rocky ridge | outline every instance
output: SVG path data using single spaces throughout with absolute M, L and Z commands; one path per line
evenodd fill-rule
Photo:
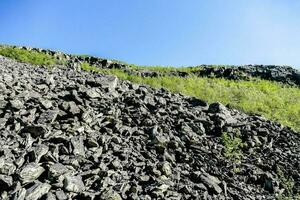
M 79 64 L 85 62 L 100 68 L 112 69 L 111 68 L 121 69 L 129 74 L 145 77 L 172 76 L 186 77 L 192 74 L 197 76 L 204 77 L 210 77 L 223 78 L 233 80 L 248 80 L 252 78 L 257 78 L 274 81 L 294 86 L 300 86 L 300 71 L 288 66 L 264 65 L 255 65 L 233 66 L 223 66 L 201 65 L 196 67 L 192 67 L 193 70 L 189 72 L 179 71 L 167 71 L 169 72 L 156 71 L 145 69 L 132 69 L 129 65 L 120 63 L 116 61 L 109 60 L 96 57 L 92 56 L 82 56 L 78 55 L 66 54 L 61 52 L 38 48 L 24 47 L 20 47 L 14 46 L 14 48 L 20 48 L 25 49 L 29 51 L 33 51 L 42 52 L 55 57 L 60 60 L 64 61 L 70 66 L 75 67 Z
M 208 104 L 198 99 L 168 92 L 163 89 L 154 89 L 144 85 L 139 85 L 117 79 L 116 77 L 77 71 L 68 67 L 58 66 L 50 69 L 17 62 L 0 56 L 0 199 L 32 200 L 39 199 L 107 199 L 115 200 L 124 199 L 274 199 L 279 196 L 295 196 L 300 185 L 300 135 L 287 128 L 258 116 L 245 114 L 239 111 L 228 108 L 219 103 Z M 225 140 L 241 142 L 231 147 Z M 228 138 L 224 139 L 224 133 Z

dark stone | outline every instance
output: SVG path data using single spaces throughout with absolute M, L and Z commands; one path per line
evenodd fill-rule
M 21 133 L 30 133 L 33 138 L 42 137 L 47 133 L 47 129 L 45 127 L 41 126 L 28 126 L 24 128 L 21 131 Z
M 1 187 L 0 191 L 7 190 L 13 185 L 13 180 L 11 176 L 3 175 L 0 174 L 0 189 Z

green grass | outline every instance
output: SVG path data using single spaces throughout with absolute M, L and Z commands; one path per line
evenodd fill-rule
M 225 148 L 224 151 L 224 156 L 227 158 L 231 159 L 235 162 L 239 162 L 240 158 L 242 155 L 242 149 L 244 145 L 241 139 L 239 134 L 233 134 L 231 135 L 225 132 L 225 133 L 222 134 L 222 141 Z
M 243 153 L 242 149 L 245 145 L 240 137 L 240 133 L 239 132 L 231 133 L 231 134 L 224 132 L 222 135 L 222 142 L 224 146 L 224 156 L 230 161 L 233 166 L 233 172 L 236 173 L 240 171 L 240 169 L 238 166 L 241 162 L 241 158 L 243 154 Z
M 26 50 L 24 49 L 20 49 L 12 47 L 6 46 L 0 46 L 0 55 L 14 59 L 21 62 L 29 63 L 35 65 L 46 65 L 48 66 L 58 64 L 63 64 L 62 61 L 60 61 L 51 56 L 41 52 L 31 51 Z
M 151 71 L 166 72 L 164 73 L 175 71 L 183 72 L 187 72 L 198 71 L 202 69 L 198 67 L 180 67 L 164 66 L 140 66 L 132 64 L 128 64 L 129 67 L 134 70 L 141 70 L 145 69 L 146 70 Z
M 210 103 L 218 101 L 226 105 L 228 104 L 234 108 L 241 110 L 247 113 L 259 114 L 271 120 L 276 120 L 282 124 L 290 127 L 299 132 L 300 130 L 300 88 L 290 86 L 275 82 L 258 79 L 253 79 L 249 81 L 238 81 L 216 78 L 207 78 L 192 76 L 186 78 L 171 76 L 154 77 L 152 78 L 148 77 L 144 78 L 126 73 L 121 70 L 115 69 L 110 70 L 106 69 L 102 69 L 84 64 L 82 67 L 83 70 L 115 75 L 121 79 L 128 80 L 137 83 L 146 84 L 156 88 L 165 88 L 173 92 L 181 93 L 186 95 L 193 96 L 207 101 Z

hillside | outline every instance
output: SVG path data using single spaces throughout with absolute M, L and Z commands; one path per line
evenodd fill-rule
M 240 70 L 232 69 L 232 76 L 225 75 L 230 67 L 214 66 L 183 68 L 144 68 L 113 61 L 86 56 L 75 56 L 46 50 L 10 47 L 0 47 L 0 58 L 0 125 L 0 193 L 2 199 L 68 199 L 221 199 L 299 199 L 300 175 L 300 137 L 299 133 L 300 105 L 300 91 L 297 79 L 299 72 L 291 68 L 271 66 L 256 75 Z M 253 66 L 243 67 L 251 72 Z M 210 75 L 202 72 L 214 70 Z M 223 78 L 218 77 L 223 69 Z M 275 119 L 283 124 L 270 120 Z M 262 65 L 255 69 L 263 69 Z
M 300 131 L 300 72 L 292 67 L 282 66 L 274 66 L 270 65 L 266 66 L 260 65 L 238 66 L 222 66 L 204 65 L 192 67 L 184 67 L 180 68 L 155 66 L 151 67 L 131 65 L 115 60 L 110 60 L 84 55 L 73 55 L 55 51 L 36 48 L 9 46 L 0 46 L 0 55 L 6 56 L 20 61 L 38 65 L 44 65 L 48 66 L 57 65 L 64 65 L 79 70 L 91 71 L 101 73 L 115 75 L 124 80 L 128 80 L 136 83 L 149 85 L 156 88 L 164 88 L 170 91 L 196 97 L 211 103 L 216 102 L 220 102 L 230 107 L 235 108 L 250 114 L 259 114 L 268 119 L 277 121 L 282 124 L 290 127 L 296 131 Z

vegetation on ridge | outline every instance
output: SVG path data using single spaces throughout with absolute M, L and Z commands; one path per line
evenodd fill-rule
M 165 88 L 173 92 L 176 92 L 195 97 L 208 101 L 210 103 L 218 101 L 226 105 L 227 104 L 234 108 L 240 109 L 247 113 L 259 114 L 271 120 L 275 120 L 300 132 L 300 90 L 299 88 L 286 85 L 276 82 L 258 79 L 253 79 L 249 81 L 239 80 L 231 80 L 216 78 L 208 78 L 193 76 L 187 77 L 185 78 L 173 76 L 151 77 L 145 77 L 145 78 L 135 75 L 131 75 L 119 69 L 101 69 L 94 66 L 84 63 L 81 68 L 86 71 L 92 71 L 105 74 L 115 75 L 121 79 L 128 80 L 137 83 L 149 85 L 156 88 Z
M 276 82 L 258 79 L 251 79 L 250 81 L 238 80 L 230 80 L 219 78 L 214 78 L 198 77 L 194 75 L 187 77 L 168 76 L 152 77 L 141 77 L 137 75 L 131 75 L 119 69 L 102 69 L 92 66 L 87 63 L 83 63 L 81 67 L 83 70 L 115 75 L 121 79 L 128 80 L 136 83 L 147 84 L 156 88 L 165 88 L 171 91 L 199 98 L 208 101 L 209 103 L 217 101 L 248 113 L 259 114 L 271 120 L 275 120 L 300 132 L 300 88 L 287 85 Z M 18 60 L 18 61 L 25 62 L 36 65 L 45 65 L 64 64 L 64 62 L 54 57 L 42 52 L 30 51 L 23 49 L 15 48 L 7 46 L 0 46 L 0 55 Z M 148 68 L 144 66 L 129 65 L 133 69 L 149 69 L 153 71 L 163 71 L 167 72 L 173 70 L 189 72 L 197 68 L 184 68 L 162 67 L 152 67 Z
M 30 51 L 23 49 L 14 48 L 6 46 L 0 46 L 0 55 L 14 59 L 21 62 L 29 63 L 35 65 L 48 65 L 63 64 L 62 62 L 52 56 L 49 55 L 41 52 Z

